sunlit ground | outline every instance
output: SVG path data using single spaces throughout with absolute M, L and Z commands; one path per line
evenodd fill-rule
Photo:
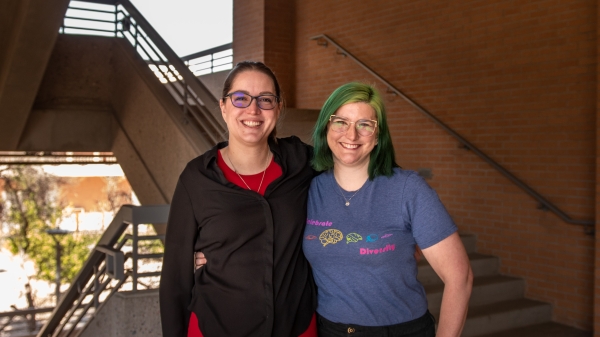
M 21 257 L 12 255 L 9 251 L 4 248 L 0 248 L 0 283 L 2 286 L 2 296 L 0 296 L 0 312 L 13 311 L 12 305 L 18 309 L 26 309 L 28 306 L 25 295 L 25 286 L 29 276 L 36 275 L 32 262 L 24 262 Z M 36 307 L 54 306 L 54 287 L 47 282 L 41 281 L 31 280 L 32 289 Z

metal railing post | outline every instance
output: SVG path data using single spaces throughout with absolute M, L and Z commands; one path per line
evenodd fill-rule
M 119 31 L 118 24 L 119 24 L 118 17 L 118 5 L 115 4 L 114 9 L 114 37 L 117 37 L 118 35 L 118 29 Z
M 99 306 L 100 285 L 98 267 L 94 265 L 94 286 L 93 284 L 94 292 L 93 299 L 94 303 L 94 307 L 96 310 Z
M 137 51 L 139 44 L 139 28 L 136 22 L 133 26 L 134 26 L 134 32 L 135 30 L 134 39 L 134 49 L 139 53 L 138 49 Z M 130 16 L 127 16 L 128 20 L 131 21 Z
M 133 235 L 132 244 L 132 291 L 135 292 L 137 291 L 138 275 L 138 245 L 139 241 L 138 224 L 134 223 L 132 226 Z

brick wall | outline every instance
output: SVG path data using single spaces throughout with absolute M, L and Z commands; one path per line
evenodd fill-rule
M 335 87 L 352 80 L 376 83 L 376 79 L 344 57 L 335 53 L 335 48 L 322 48 L 308 38 L 325 32 L 381 75 L 575 219 L 591 220 L 595 218 L 596 108 L 597 97 L 596 80 L 597 48 L 596 43 L 597 1 L 570 1 L 553 0 L 525 1 L 512 0 L 434 1 L 326 1 L 307 0 L 296 2 L 295 67 L 296 108 L 318 108 Z M 566 224 L 552 213 L 538 210 L 535 201 L 473 154 L 460 148 L 455 140 L 399 98 L 388 94 L 386 100 L 399 164 L 408 169 L 431 168 L 434 176 L 429 182 L 437 191 L 462 231 L 478 234 L 478 251 L 501 256 L 502 273 L 524 277 L 527 282 L 526 297 L 553 303 L 555 321 L 590 330 L 593 324 L 594 290 L 594 238 L 586 235 L 581 227 Z
M 268 65 L 277 76 L 287 106 L 295 106 L 294 94 L 295 90 L 294 41 L 294 2 L 287 0 L 266 0 L 256 1 L 234 0 L 234 19 L 233 40 L 234 64 L 241 61 L 248 60 L 261 61 Z
M 600 337 L 600 235 L 596 235 L 595 254 L 595 267 L 594 298 L 594 336 Z M 596 169 L 596 219 L 600 219 L 600 170 Z M 596 87 L 597 92 L 596 117 L 596 134 L 600 135 L 600 87 Z M 600 167 L 600 137 L 596 136 L 596 168 Z M 600 45 L 597 45 L 597 62 L 600 54 Z M 600 25 L 597 21 L 597 32 L 600 32 Z M 598 67 L 596 68 L 597 73 L 596 78 L 598 78 Z M 598 12 L 598 17 L 600 17 L 600 12 Z
M 233 7 L 233 52 L 234 64 L 246 60 L 256 60 L 260 61 L 264 60 L 264 5 L 263 1 L 245 1 L 235 0 Z
M 294 33 L 294 1 L 284 0 L 269 0 L 265 9 L 265 62 L 275 73 L 281 86 L 286 105 L 294 107 L 296 104 L 294 95 L 295 91 L 295 71 L 294 48 L 295 44 Z

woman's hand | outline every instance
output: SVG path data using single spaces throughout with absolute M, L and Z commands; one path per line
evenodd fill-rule
M 196 270 L 200 268 L 206 264 L 207 262 L 207 260 L 203 252 L 196 252 L 194 255 L 194 259 L 195 269 L 193 270 Z

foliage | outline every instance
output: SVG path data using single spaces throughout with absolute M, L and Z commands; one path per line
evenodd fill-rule
M 40 168 L 32 166 L 11 166 L 0 170 L 0 183 L 3 187 L 2 200 L 0 208 L 0 220 L 4 225 L 4 233 L 9 250 L 14 254 L 23 254 L 32 260 L 36 266 L 37 272 L 37 278 L 48 281 L 55 281 L 56 257 L 56 245 L 54 239 L 45 231 L 55 228 L 62 218 L 63 206 L 58 197 L 59 187 L 65 182 L 60 178 L 45 174 Z M 72 280 L 87 257 L 90 250 L 89 246 L 97 239 L 99 235 L 82 233 L 75 233 L 56 238 L 62 246 L 61 271 L 61 277 L 68 282 Z
M 99 239 L 100 234 L 96 233 L 76 232 L 57 238 L 61 246 L 61 279 L 65 282 L 71 282 L 75 277 L 83 265 L 88 256 L 91 249 Z M 44 242 L 40 246 L 40 251 L 30 255 L 37 267 L 37 278 L 43 280 L 51 282 L 55 280 L 56 262 L 56 250 L 55 243 L 48 234 L 35 237 L 34 241 L 38 239 Z
M 27 254 L 40 248 L 38 240 L 31 241 L 33 237 L 42 235 L 46 230 L 54 227 L 62 215 L 62 205 L 57 201 L 56 194 L 57 187 L 61 184 L 60 179 L 44 174 L 40 169 L 30 166 L 12 166 L 0 172 L 0 180 L 4 188 L 2 207 L 0 211 L 0 219 L 9 226 L 7 230 L 10 251 L 14 254 L 21 253 Z
M 138 242 L 138 252 L 141 254 L 158 254 L 164 252 L 164 246 L 161 240 L 142 240 Z M 138 226 L 139 235 L 150 236 L 157 235 L 156 231 L 152 225 L 144 225 L 142 224 Z M 126 234 L 132 235 L 133 233 L 131 228 L 128 228 L 125 233 Z M 127 246 L 131 246 L 131 241 L 128 241 Z M 162 259 L 158 257 L 157 261 L 161 261 Z

